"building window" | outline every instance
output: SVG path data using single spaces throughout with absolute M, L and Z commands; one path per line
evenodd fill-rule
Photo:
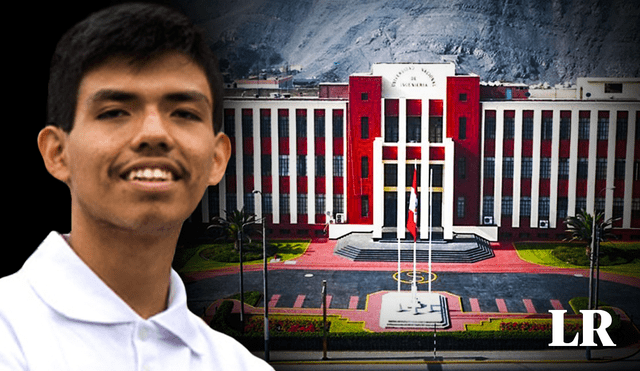
M 290 215 L 290 211 L 289 194 L 283 193 L 284 194 L 280 194 L 279 201 L 279 211 L 281 215 Z
M 407 117 L 407 142 L 421 142 L 421 117 Z
M 297 158 L 297 164 L 296 162 L 297 170 L 297 176 L 307 176 L 307 172 L 306 155 L 298 155 Z
M 225 199 L 226 205 L 225 212 L 228 211 L 237 210 L 237 198 L 236 193 L 227 193 Z
M 548 111 L 544 111 L 543 114 L 541 132 L 541 139 L 544 140 L 551 140 L 552 138 L 553 123 L 553 119 L 550 115 L 553 113 Z
M 443 165 L 439 164 L 431 164 L 429 167 L 430 171 L 431 169 L 433 174 L 431 187 L 443 187 Z M 418 165 L 418 174 L 420 174 L 420 165 Z M 419 184 L 419 179 L 418 182 Z
M 463 93 L 459 94 L 459 101 L 462 102 L 466 102 L 467 100 L 467 95 L 466 93 Z
M 225 171 L 225 175 L 228 176 L 232 176 L 236 174 L 236 158 L 234 154 L 231 154 L 230 159 L 229 157 L 228 165 Z
M 486 115 L 485 118 L 485 139 L 495 139 L 496 123 L 496 121 L 495 116 L 490 115 Z
M 633 180 L 636 181 L 640 180 L 640 161 L 635 161 L 634 163 L 634 167 Z
M 262 155 L 261 156 L 261 175 L 264 176 L 269 176 L 272 174 L 271 169 L 271 155 L 269 154 L 264 154 Z
M 298 193 L 297 198 L 297 214 L 300 215 L 305 215 L 308 213 L 307 200 L 307 194 L 305 193 Z
M 367 101 L 368 99 L 368 93 L 364 92 L 366 93 L 361 93 L 361 100 L 363 101 Z
M 511 179 L 513 178 L 514 168 L 514 161 L 513 157 L 504 157 L 503 160 L 503 168 L 502 170 L 503 178 L 507 179 Z
M 521 178 L 526 179 L 530 179 L 532 176 L 532 158 L 530 157 L 524 157 L 522 158 L 521 167 Z
M 364 179 L 369 177 L 369 163 L 368 158 L 367 156 L 363 156 L 361 159 L 361 178 L 363 178 Z
M 393 143 L 398 142 L 399 138 L 398 117 L 394 116 L 386 116 L 385 119 L 385 142 Z
M 522 133 L 523 139 L 533 139 L 533 119 L 532 112 L 530 111 L 526 111 L 524 112 L 523 121 L 523 126 L 522 124 L 523 131 Z
M 522 216 L 529 217 L 531 213 L 531 199 L 529 196 L 525 196 L 520 198 L 520 215 Z
M 494 201 L 494 197 L 492 196 L 484 196 L 483 199 L 483 216 L 493 216 Z
M 225 110 L 224 121 L 224 131 L 228 136 L 233 137 L 235 136 L 235 122 L 234 111 L 232 110 Z
M 540 167 L 540 178 L 543 179 L 548 179 L 550 178 L 551 168 L 551 158 L 546 157 L 542 157 L 544 158 L 541 158 Z
M 299 138 L 306 138 L 307 136 L 307 123 L 306 110 L 298 109 L 300 110 L 296 110 L 296 136 Z
M 576 215 L 581 212 L 581 211 L 586 210 L 586 198 L 584 197 L 578 197 L 576 198 L 575 209 L 575 213 Z
M 367 117 L 361 117 L 360 124 L 361 122 L 361 139 L 368 139 L 369 137 L 369 118 Z
M 604 86 L 604 92 L 607 93 L 622 93 L 623 91 L 623 84 L 621 83 L 605 83 Z
M 515 120 L 513 116 L 509 116 L 505 115 L 504 119 L 503 128 L 504 135 L 504 139 L 513 139 L 515 134 Z
M 255 198 L 253 193 L 249 192 L 244 194 L 244 211 L 250 214 L 254 214 L 255 212 Z
M 640 218 L 640 198 L 636 198 L 632 199 L 632 206 L 631 204 L 632 210 L 632 218 L 636 219 L 639 218 Z
M 242 134 L 244 138 L 252 138 L 253 136 L 253 119 L 252 110 L 250 109 L 243 109 L 242 112 Z
M 559 159 L 558 170 L 558 175 L 559 179 L 568 179 L 569 175 L 569 168 L 570 164 L 569 162 L 569 158 L 561 158 Z
M 342 194 L 334 194 L 333 199 L 333 210 L 334 214 L 340 213 L 344 213 L 344 195 Z
M 504 196 L 503 198 L 502 196 L 501 213 L 504 216 L 510 216 L 512 215 L 513 205 L 513 198 L 510 196 Z
M 603 197 L 598 197 L 596 198 L 595 199 L 595 207 L 596 213 L 602 212 L 605 210 L 606 202 L 605 198 Z
M 607 159 L 605 158 L 597 158 L 596 167 L 596 178 L 599 179 L 606 179 L 607 171 Z
M 334 111 L 333 122 L 333 137 L 336 138 L 343 138 L 343 132 L 344 128 L 343 121 L 343 117 L 341 114 L 339 115 L 335 112 Z
M 550 198 L 548 197 L 540 197 L 538 201 L 538 210 L 539 218 L 543 218 L 548 219 L 550 212 Z
M 429 141 L 433 143 L 442 143 L 443 139 L 443 121 L 442 117 L 429 117 Z M 418 137 L 418 141 L 420 140 Z
M 368 217 L 369 215 L 369 199 L 368 195 L 362 195 L 361 198 L 361 216 L 364 217 Z
M 333 156 L 333 176 L 338 177 L 342 177 L 344 172 L 344 157 L 339 155 L 337 156 Z
M 393 163 L 386 163 L 388 164 L 384 164 L 384 186 L 387 187 L 396 187 L 397 185 L 397 164 Z
M 578 158 L 578 165 L 577 178 L 580 179 L 587 179 L 588 175 L 588 159 L 586 158 Z
M 616 159 L 615 162 L 615 166 L 614 175 L 615 179 L 619 180 L 623 180 L 625 177 L 625 173 L 626 161 L 623 159 Z
M 279 175 L 282 176 L 289 176 L 289 159 L 288 155 L 280 155 L 279 158 Z
M 280 109 L 282 110 L 279 110 L 278 121 L 278 134 L 279 138 L 288 138 L 289 136 L 289 121 L 288 110 L 284 109 Z
M 561 113 L 560 124 L 560 139 L 570 139 L 571 127 L 571 122 L 570 111 L 566 111 L 569 113 L 567 114 L 563 112 Z
M 613 201 L 612 217 L 616 218 L 620 218 L 623 217 L 624 207 L 624 200 L 621 198 L 614 198 Z
M 267 138 L 271 137 L 271 121 L 270 110 L 263 109 L 262 111 L 261 109 L 260 126 L 260 134 L 262 138 Z
M 559 219 L 563 219 L 567 217 L 568 207 L 568 198 L 566 197 L 559 197 L 557 201 L 557 218 Z
M 316 113 L 314 117 L 314 134 L 316 138 L 321 138 L 325 137 L 325 121 L 324 110 L 316 110 Z
M 598 118 L 597 134 L 598 140 L 607 140 L 608 138 L 609 124 L 609 118 L 608 116 L 604 117 L 605 116 Z
M 467 118 L 465 117 L 460 117 L 459 119 L 459 123 L 458 138 L 462 140 L 466 139 L 466 130 Z
M 493 157 L 486 157 L 484 161 L 484 178 L 494 178 L 495 170 L 495 158 Z
M 458 218 L 464 218 L 465 216 L 465 197 L 459 197 L 457 198 L 456 209 L 456 214 Z
M 326 203 L 325 205 L 326 195 L 324 194 L 316 194 L 315 197 L 315 206 L 316 214 L 325 214 L 326 212 Z
M 315 176 L 316 176 L 320 177 L 325 176 L 325 156 L 316 156 L 315 159 Z
M 466 158 L 464 157 L 459 157 L 457 162 L 458 178 L 461 179 L 466 179 Z
M 264 197 L 263 201 L 264 205 L 264 209 L 262 212 L 265 214 L 272 214 L 273 212 L 273 203 L 272 194 L 270 193 L 264 193 L 263 196 Z
M 625 140 L 627 139 L 628 129 L 628 121 L 627 112 L 618 112 L 618 115 L 616 123 L 616 139 L 619 140 Z
M 580 113 L 578 129 L 579 131 L 578 135 L 580 140 L 588 140 L 590 135 L 590 118 L 587 114 L 590 112 L 586 111 L 581 111 Z
M 251 155 L 245 155 L 243 158 L 243 171 L 245 175 L 253 175 L 254 173 L 254 165 L 253 156 Z

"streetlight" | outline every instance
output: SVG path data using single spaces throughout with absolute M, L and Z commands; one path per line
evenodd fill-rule
M 260 194 L 261 199 L 262 229 L 263 260 L 263 280 L 264 314 L 264 357 L 265 361 L 269 361 L 269 330 L 268 307 L 267 272 L 267 259 L 266 238 L 265 219 L 264 213 L 265 209 L 264 204 L 264 198 L 262 192 L 258 190 L 254 190 L 253 193 L 256 194 Z
M 611 190 L 615 189 L 615 186 L 603 188 L 595 195 L 593 206 L 592 229 L 592 234 L 591 249 L 589 258 L 590 262 L 589 281 L 589 288 L 588 309 L 591 310 L 598 307 L 599 276 L 599 239 L 601 238 L 600 231 L 600 227 L 596 228 L 596 221 L 597 217 L 596 210 L 596 200 L 601 193 L 606 190 Z M 595 296 L 594 294 L 593 275 L 594 277 L 594 260 L 596 265 L 597 274 L 595 282 Z M 591 360 L 591 350 L 588 345 L 586 348 L 586 358 Z M 593 299 L 595 297 L 595 304 Z

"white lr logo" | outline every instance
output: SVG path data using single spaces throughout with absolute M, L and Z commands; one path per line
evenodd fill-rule
M 608 312 L 601 310 L 580 310 L 583 318 L 583 342 L 579 344 L 578 333 L 570 343 L 564 343 L 564 314 L 567 310 L 549 310 L 552 315 L 552 342 L 548 346 L 598 346 L 594 341 L 594 333 L 597 333 L 604 346 L 616 346 L 609 336 L 606 330 L 612 323 L 612 317 Z M 599 328 L 594 328 L 594 314 L 599 314 L 601 321 Z

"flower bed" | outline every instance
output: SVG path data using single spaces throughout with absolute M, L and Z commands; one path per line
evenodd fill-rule
M 322 321 L 307 319 L 289 319 L 291 318 L 279 319 L 269 319 L 269 329 L 272 334 L 284 333 L 282 334 L 291 333 L 322 333 L 322 329 L 323 325 Z M 264 320 L 262 316 L 252 316 L 245 325 L 245 334 L 263 333 L 264 329 Z M 328 322 L 328 326 L 330 326 L 330 322 Z
M 515 321 L 511 322 L 500 322 L 500 331 L 528 332 L 551 332 L 552 328 L 551 322 L 528 322 L 530 321 L 518 322 Z M 581 327 L 580 323 L 572 322 L 567 322 L 564 326 L 564 330 L 566 334 L 574 334 L 580 331 Z

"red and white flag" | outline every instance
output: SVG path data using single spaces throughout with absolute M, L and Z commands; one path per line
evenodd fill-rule
M 414 167 L 413 182 L 410 196 L 409 205 L 409 209 L 407 221 L 407 228 L 409 232 L 413 235 L 415 241 L 417 241 L 417 230 L 418 208 L 417 185 L 417 167 Z

